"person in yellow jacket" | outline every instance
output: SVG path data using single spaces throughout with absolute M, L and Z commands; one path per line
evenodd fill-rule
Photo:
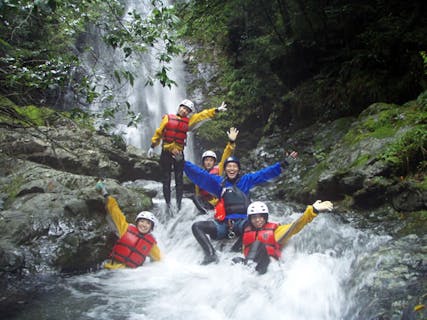
M 202 155 L 202 168 L 209 172 L 211 174 L 222 176 L 224 169 L 223 165 L 227 158 L 229 158 L 234 152 L 236 144 L 235 142 L 239 132 L 236 128 L 232 127 L 227 132 L 229 140 L 223 152 L 220 162 L 216 165 L 217 157 L 214 151 L 210 150 L 205 151 Z M 208 214 L 207 210 L 212 210 L 219 200 L 215 196 L 195 185 L 195 191 L 194 195 L 192 199 L 194 203 L 199 210 L 201 214 Z
M 103 183 L 99 181 L 96 186 L 96 190 L 102 194 L 106 200 L 106 210 L 113 222 L 116 228 L 116 232 L 119 238 L 112 250 L 110 257 L 104 264 L 104 268 L 108 269 L 131 268 L 135 268 L 143 265 L 148 256 L 153 262 L 161 260 L 161 253 L 156 240 L 152 234 L 156 221 L 155 216 L 150 211 L 142 211 L 136 216 L 135 225 L 128 223 L 115 198 L 109 195 Z
M 226 111 L 226 105 L 223 101 L 219 108 L 207 109 L 190 116 L 194 109 L 194 103 L 186 98 L 179 105 L 177 114 L 168 114 L 163 117 L 159 127 L 156 129 L 151 141 L 151 146 L 147 153 L 148 157 L 154 156 L 154 148 L 162 142 L 162 149 L 160 157 L 160 163 L 162 174 L 163 194 L 167 205 L 170 206 L 171 196 L 171 173 L 173 168 L 175 178 L 176 200 L 178 210 L 180 210 L 182 201 L 183 191 L 184 148 L 186 143 L 187 132 L 195 128 L 195 124 L 199 124 L 203 121 L 214 117 L 217 112 Z
M 255 270 L 262 274 L 266 272 L 270 262 L 270 258 L 279 259 L 283 248 L 289 239 L 300 231 L 317 216 L 319 212 L 330 211 L 333 209 L 333 204 L 329 201 L 323 201 L 317 200 L 314 204 L 307 207 L 303 215 L 291 224 L 282 225 L 277 223 L 273 223 L 268 221 L 269 210 L 266 204 L 260 201 L 256 201 L 250 204 L 247 210 L 248 220 L 248 224 L 244 227 L 242 237 L 242 247 L 244 258 L 238 257 L 233 259 L 233 262 L 253 263 L 255 264 Z

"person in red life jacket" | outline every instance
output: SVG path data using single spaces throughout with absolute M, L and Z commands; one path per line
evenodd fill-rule
M 106 200 L 106 210 L 113 222 L 116 228 L 116 232 L 119 238 L 112 250 L 109 260 L 104 263 L 104 268 L 108 269 L 131 268 L 135 268 L 143 265 L 148 256 L 153 261 L 161 260 L 161 253 L 156 240 L 152 234 L 156 221 L 155 216 L 150 211 L 142 211 L 136 216 L 135 225 L 128 223 L 115 198 L 109 195 L 103 183 L 99 181 L 96 186 L 96 190 L 102 194 Z
M 220 162 L 217 165 L 217 157 L 214 151 L 210 150 L 205 151 L 202 155 L 202 168 L 211 174 L 222 176 L 224 169 L 224 163 L 233 153 L 235 149 L 235 143 L 237 136 L 239 132 L 236 128 L 232 127 L 227 132 L 228 138 L 229 140 L 223 152 Z M 195 205 L 199 210 L 200 214 L 207 214 L 208 210 L 212 210 L 218 202 L 218 198 L 203 189 L 199 188 L 199 186 L 195 184 L 195 191 L 194 195 L 192 199 Z
M 201 246 L 205 254 L 202 264 L 208 264 L 219 261 L 210 239 L 218 240 L 225 239 L 231 239 L 242 234 L 243 227 L 247 220 L 247 209 L 250 202 L 249 197 L 249 193 L 252 188 L 279 176 L 288 166 L 290 161 L 298 156 L 297 152 L 292 151 L 285 159 L 272 165 L 258 171 L 242 175 L 240 174 L 241 168 L 240 161 L 234 156 L 227 158 L 224 164 L 225 177 L 212 175 L 188 161 L 185 161 L 184 171 L 191 181 L 215 196 L 220 199 L 215 207 L 215 220 L 199 221 L 194 222 L 192 226 L 192 232 L 198 242 Z
M 176 202 L 178 210 L 180 211 L 183 193 L 183 178 L 184 156 L 183 152 L 186 142 L 187 132 L 192 130 L 195 126 L 205 120 L 213 118 L 217 112 L 227 111 L 226 105 L 223 101 L 219 108 L 213 108 L 204 110 L 191 116 L 190 115 L 194 110 L 194 103 L 186 98 L 180 104 L 178 108 L 177 114 L 170 114 L 163 116 L 160 126 L 156 130 L 151 140 L 151 146 L 147 153 L 148 157 L 153 157 L 154 153 L 154 148 L 162 142 L 162 149 L 160 157 L 160 163 L 162 174 L 163 193 L 167 205 L 170 207 L 171 195 L 171 172 L 174 171 L 176 195 Z
M 260 274 L 264 274 L 267 270 L 271 257 L 276 260 L 280 259 L 283 247 L 291 237 L 301 231 L 304 226 L 312 221 L 317 216 L 319 212 L 330 211 L 333 209 L 333 204 L 329 201 L 323 201 L 317 200 L 314 204 L 307 207 L 303 215 L 291 224 L 282 225 L 268 221 L 269 211 L 268 207 L 264 202 L 258 201 L 251 203 L 248 208 L 247 213 L 249 222 L 244 228 L 242 238 L 242 246 L 243 254 L 245 258 L 237 257 L 232 260 L 236 263 L 241 262 L 247 264 L 255 264 L 255 269 Z

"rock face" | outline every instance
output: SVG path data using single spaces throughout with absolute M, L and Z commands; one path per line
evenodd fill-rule
M 11 130 L 1 129 L 0 150 L 12 157 L 47 165 L 49 167 L 68 172 L 78 174 L 113 178 L 121 181 L 141 179 L 156 179 L 159 168 L 158 162 L 146 158 L 144 154 L 136 148 L 124 145 L 119 138 L 100 134 L 73 126 L 61 126 L 57 127 L 40 127 L 36 129 L 17 129 Z
M 127 151 L 114 145 L 111 138 L 85 130 L 65 127 L 49 128 L 42 127 L 37 129 L 22 129 L 16 130 L 0 129 L 0 200 L 0 309 L 6 308 L 10 304 L 16 303 L 28 289 L 25 285 L 25 278 L 38 274 L 75 273 L 85 272 L 99 267 L 100 263 L 107 258 L 114 242 L 117 238 L 107 222 L 103 197 L 96 192 L 94 186 L 100 176 L 108 177 L 106 181 L 109 192 L 119 200 L 119 204 L 129 221 L 133 221 L 135 214 L 152 206 L 151 197 L 138 190 L 122 187 L 120 181 L 155 178 L 158 165 L 156 161 L 146 159 L 134 149 Z
M 411 101 L 402 106 L 380 103 L 373 104 L 356 118 L 342 118 L 329 123 L 322 123 L 296 131 L 279 132 L 261 140 L 257 149 L 252 152 L 248 166 L 254 169 L 258 168 L 277 159 L 283 158 L 284 150 L 293 148 L 299 152 L 299 158 L 291 168 L 285 179 L 277 183 L 276 196 L 303 203 L 308 203 L 317 199 L 329 199 L 356 210 L 371 210 L 385 206 L 391 206 L 394 211 L 408 213 L 427 210 L 427 190 L 425 180 L 426 151 L 427 145 L 427 91 L 415 101 Z

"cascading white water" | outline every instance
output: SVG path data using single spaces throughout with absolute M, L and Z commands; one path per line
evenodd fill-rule
M 189 199 L 185 199 L 180 214 L 173 217 L 167 216 L 163 199 L 155 198 L 153 211 L 159 219 L 154 231 L 163 255 L 163 261 L 155 263 L 147 262 L 142 268 L 111 271 L 104 270 L 64 279 L 59 285 L 53 286 L 46 297 L 40 296 L 37 304 L 18 319 L 34 319 L 34 315 L 39 315 L 41 319 L 110 319 L 149 320 L 176 319 L 189 320 L 204 319 L 221 320 L 260 319 L 368 319 L 363 317 L 365 305 L 360 305 L 360 299 L 355 299 L 356 287 L 352 282 L 359 263 L 366 258 L 381 245 L 387 243 L 391 238 L 360 231 L 347 224 L 342 224 L 335 213 L 322 213 L 292 239 L 285 249 L 280 263 L 272 262 L 267 273 L 261 276 L 242 265 L 231 265 L 231 259 L 238 254 L 229 252 L 230 242 L 213 242 L 219 253 L 220 263 L 206 266 L 199 265 L 203 254 L 191 232 L 191 224 L 197 220 L 207 219 L 207 216 L 197 216 L 197 212 Z M 284 204 L 277 202 L 267 202 L 271 210 L 270 221 L 289 223 L 300 216 Z M 162 190 L 159 182 L 136 181 L 148 189 Z M 372 278 L 374 270 L 364 270 L 361 276 L 366 279 Z
M 369 286 L 379 278 L 375 276 L 382 259 L 388 259 L 388 253 L 374 256 L 382 246 L 390 246 L 391 238 L 356 229 L 350 224 L 342 223 L 337 212 L 321 214 L 292 239 L 284 250 L 281 263 L 272 263 L 267 274 L 261 276 L 242 265 L 231 265 L 231 259 L 237 254 L 229 252 L 230 242 L 214 242 L 220 257 L 220 263 L 206 266 L 199 265 L 203 254 L 191 231 L 191 225 L 194 221 L 207 219 L 207 216 L 199 216 L 191 201 L 184 198 L 181 213 L 172 217 L 166 214 L 160 183 L 149 181 L 138 181 L 147 189 L 156 189 L 158 196 L 154 200 L 153 211 L 159 219 L 154 231 L 163 255 L 162 261 L 157 263 L 146 263 L 142 268 L 111 271 L 102 270 L 86 274 L 43 282 L 44 286 L 22 314 L 17 315 L 16 320 L 52 319 L 119 319 L 138 320 L 201 319 L 214 320 L 273 319 L 302 320 L 371 319 L 375 314 L 379 293 L 369 292 Z M 145 87 L 145 78 L 136 79 L 134 87 L 123 88 L 122 93 L 142 116 L 143 122 L 136 129 L 118 125 L 129 143 L 147 151 L 150 139 L 163 114 L 175 112 L 179 101 L 186 97 L 183 64 L 180 59 L 175 59 L 171 67 L 171 77 L 180 85 L 172 89 L 164 88 L 157 84 L 153 87 Z M 286 204 L 278 202 L 267 202 L 271 210 L 270 221 L 288 223 L 300 216 L 301 212 L 294 212 Z M 146 60 L 133 64 L 140 74 L 153 63 L 152 56 L 147 55 Z M 97 68 L 100 75 L 108 67 L 107 63 Z M 190 140 L 186 154 L 187 159 L 192 157 Z M 129 6 L 143 5 L 139 2 L 132 1 Z
M 152 86 L 146 85 L 148 76 L 155 74 L 157 63 L 156 56 L 162 48 L 150 48 L 147 53 L 133 59 L 125 58 L 123 54 L 106 46 L 99 39 L 95 39 L 99 57 L 96 62 L 92 61 L 91 54 L 81 60 L 86 61 L 87 69 L 92 69 L 97 74 L 98 86 L 111 88 L 118 101 L 128 101 L 133 112 L 140 115 L 140 122 L 135 126 L 128 127 L 126 120 L 117 116 L 114 132 L 123 135 L 127 143 L 147 151 L 151 143 L 151 139 L 162 118 L 165 114 L 176 113 L 180 102 L 186 98 L 186 87 L 183 57 L 175 57 L 169 64 L 169 77 L 177 83 L 170 88 L 162 86 L 157 80 Z M 111 66 L 122 66 L 136 75 L 133 86 L 128 83 L 117 84 L 111 71 Z M 147 14 L 152 8 L 151 4 L 144 1 L 134 1 L 128 0 L 126 12 L 136 11 L 143 15 Z M 192 134 L 190 131 L 187 136 L 187 146 L 185 150 L 185 157 L 189 160 L 194 160 L 192 142 Z M 91 106 L 95 110 L 99 110 L 105 106 L 102 98 L 99 103 Z M 160 154 L 160 146 L 154 151 Z

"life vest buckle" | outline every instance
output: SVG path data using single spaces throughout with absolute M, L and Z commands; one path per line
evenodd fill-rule
M 233 230 L 234 224 L 234 220 L 229 219 L 228 222 L 228 231 L 227 238 L 230 239 L 234 239 L 236 235 L 234 231 Z

